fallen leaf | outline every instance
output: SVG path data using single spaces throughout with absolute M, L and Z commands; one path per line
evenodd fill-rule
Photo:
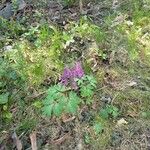
M 31 133 L 30 136 L 31 144 L 32 150 L 37 150 L 37 143 L 36 136 L 36 132 L 35 131 Z
M 117 121 L 117 126 L 116 124 L 117 127 L 125 124 L 128 124 L 128 122 L 123 118 Z
M 16 146 L 17 150 L 22 150 L 22 144 L 17 135 L 15 131 L 12 136 L 12 138 Z

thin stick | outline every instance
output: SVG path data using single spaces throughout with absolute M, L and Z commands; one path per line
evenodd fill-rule
M 80 13 L 83 14 L 83 4 L 82 0 L 79 0 Z

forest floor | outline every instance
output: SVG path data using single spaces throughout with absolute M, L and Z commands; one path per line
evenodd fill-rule
M 53 1 L 36 0 L 38 1 L 27 0 L 25 8 L 15 12 L 9 21 L 4 19 L 0 19 L 0 119 L 0 150 L 22 150 L 37 150 L 128 150 L 150 150 L 150 1 L 138 0 L 107 0 L 88 2 L 88 0 L 83 4 L 82 15 L 78 3 L 65 3 Z M 83 102 L 78 106 L 76 114 L 64 113 L 57 115 L 53 115 L 49 117 L 42 114 L 43 102 L 47 94 L 47 90 L 60 82 L 60 77 L 63 73 L 65 66 L 73 66 L 76 62 L 80 62 L 83 68 L 85 74 L 93 76 L 97 82 L 96 87 L 91 98 L 93 102 Z M 70 89 L 74 92 L 84 101 L 86 101 L 86 97 L 80 95 L 79 89 Z

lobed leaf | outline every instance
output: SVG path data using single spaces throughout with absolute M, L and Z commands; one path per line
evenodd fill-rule
M 43 115 L 45 115 L 51 117 L 52 113 L 53 105 L 47 105 L 43 107 L 42 112 L 43 110 Z
M 63 105 L 62 105 L 58 103 L 56 103 L 53 108 L 53 112 L 55 116 L 59 117 L 61 114 L 63 110 Z

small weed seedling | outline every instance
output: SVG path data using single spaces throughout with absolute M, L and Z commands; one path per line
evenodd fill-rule
M 102 124 L 100 123 L 95 123 L 93 127 L 94 130 L 96 135 L 100 134 L 101 132 L 102 134 L 103 129 L 104 129 Z
M 100 116 L 105 119 L 113 118 L 113 119 L 117 117 L 119 114 L 119 109 L 117 107 L 110 105 L 108 105 L 100 111 Z

